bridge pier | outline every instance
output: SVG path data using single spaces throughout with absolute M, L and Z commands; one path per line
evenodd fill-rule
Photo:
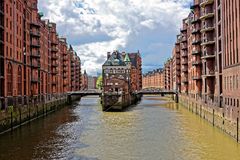
M 68 104 L 72 104 L 72 97 L 69 93 L 69 95 L 67 95 L 67 102 Z

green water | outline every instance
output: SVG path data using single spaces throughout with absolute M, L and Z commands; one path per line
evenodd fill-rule
M 67 107 L 42 119 L 37 120 L 20 128 L 15 130 L 11 133 L 0 135 L 0 160 L 26 160 L 30 159 L 41 160 L 47 159 L 66 160 L 66 159 L 75 160 L 81 159 L 86 160 L 183 160 L 236 160 L 240 159 L 240 146 L 230 137 L 206 122 L 194 114 L 188 111 L 181 106 L 165 101 L 159 97 L 144 97 L 138 105 L 130 108 L 124 112 L 102 112 L 98 97 L 88 97 L 83 99 L 77 104 L 71 107 Z

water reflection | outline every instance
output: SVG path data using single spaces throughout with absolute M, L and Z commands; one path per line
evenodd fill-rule
M 164 99 L 152 96 L 150 97 L 144 97 L 141 103 L 136 106 L 131 107 L 125 112 L 102 112 L 99 100 L 95 97 L 89 97 L 85 98 L 75 106 L 65 108 L 42 119 L 37 120 L 16 130 L 11 134 L 0 135 L 0 160 L 23 160 L 34 159 L 38 160 L 51 159 L 67 159 L 76 160 L 80 159 L 91 160 L 105 160 L 140 159 L 147 160 L 151 159 L 162 160 L 199 160 L 212 159 L 210 160 L 240 159 L 240 151 L 239 146 L 235 141 L 194 114 L 188 111 L 181 106 L 164 100 Z

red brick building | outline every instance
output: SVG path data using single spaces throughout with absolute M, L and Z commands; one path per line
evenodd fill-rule
M 172 58 L 170 59 L 165 63 L 163 71 L 164 74 L 164 78 L 165 90 L 173 90 L 173 62 Z
M 183 20 L 182 27 L 180 31 L 181 31 L 180 51 L 181 59 L 181 91 L 183 93 L 188 93 L 188 61 L 188 43 L 189 29 L 188 18 L 187 18 Z
M 56 24 L 51 23 L 47 20 L 42 20 L 42 14 L 38 13 L 37 0 L 29 0 L 31 1 L 20 0 L 14 1 L 6 0 L 0 2 L 0 83 L 0 108 L 4 109 L 8 106 L 15 106 L 26 105 L 32 102 L 37 103 L 43 103 L 52 100 L 53 97 L 58 98 L 62 97 L 67 91 L 71 91 L 70 85 L 65 85 L 70 82 L 70 77 L 66 77 L 63 73 L 70 76 L 71 66 L 70 56 L 65 56 L 69 54 L 66 39 L 59 39 L 56 29 Z M 81 72 L 80 58 L 74 53 L 75 62 L 74 75 L 75 76 L 73 89 L 80 90 L 81 78 L 80 80 Z M 68 66 L 68 68 L 64 70 L 64 64 Z M 65 80 L 68 83 L 64 83 Z
M 176 40 L 175 46 L 172 53 L 172 58 L 173 74 L 172 72 L 173 76 L 173 89 L 175 90 L 179 90 L 181 87 L 181 60 L 180 55 L 181 57 L 180 52 L 181 54 L 180 49 L 180 35 L 177 36 L 177 42 Z
M 220 73 L 222 73 L 222 81 L 223 79 L 222 87 L 220 87 L 220 93 L 222 94 L 223 102 L 226 107 L 227 113 L 229 117 L 233 116 L 234 117 L 239 116 L 240 96 L 240 4 L 239 0 L 235 0 L 229 1 L 223 0 L 221 5 L 222 11 L 222 19 L 218 20 L 222 22 L 222 36 L 219 31 L 219 37 L 223 37 L 222 46 L 219 44 L 218 50 L 222 52 L 221 53 L 218 59 L 222 58 L 222 62 L 220 68 Z
M 81 77 L 82 81 L 81 89 L 85 90 L 88 89 L 88 76 L 86 72 L 86 71 L 85 69 L 83 74 L 82 75 L 82 79 Z
M 152 71 L 151 71 L 143 75 L 143 87 L 142 87 L 143 89 L 148 88 L 158 88 L 162 89 L 166 88 L 165 87 L 164 77 L 165 79 L 164 74 L 162 69 L 157 69 Z
M 224 0 L 193 0 L 193 4 L 191 6 L 191 13 L 183 21 L 181 30 L 174 47 L 172 55 L 173 77 L 173 88 L 178 88 L 181 93 L 210 106 L 215 110 L 218 108 L 217 110 L 222 112 L 223 115 L 231 120 L 235 120 L 240 110 L 238 108 L 240 104 L 240 94 L 239 90 L 240 76 L 240 55 L 239 57 L 240 49 L 240 37 L 239 33 L 240 23 L 240 2 L 237 0 L 230 1 Z M 169 72 L 169 65 L 165 65 L 164 69 L 165 79 L 165 88 L 169 88 Z M 181 84 L 177 83 L 181 80 Z
M 126 94 L 132 93 L 138 91 L 142 89 L 142 62 L 141 57 L 139 52 L 135 53 L 124 53 L 126 52 L 121 53 L 115 50 L 112 54 L 108 53 L 107 55 L 107 59 L 103 66 L 103 84 L 104 92 L 123 92 Z

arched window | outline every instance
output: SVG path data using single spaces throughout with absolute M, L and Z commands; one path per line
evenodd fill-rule
M 9 62 L 7 70 L 7 95 L 9 96 L 13 96 L 13 84 L 12 86 L 13 80 L 12 66 Z
M 43 94 L 44 90 L 44 77 L 42 72 L 41 74 L 41 94 Z
M 18 95 L 22 95 L 22 69 L 20 65 L 18 68 L 18 77 L 17 75 L 18 82 L 17 80 L 18 88 Z

